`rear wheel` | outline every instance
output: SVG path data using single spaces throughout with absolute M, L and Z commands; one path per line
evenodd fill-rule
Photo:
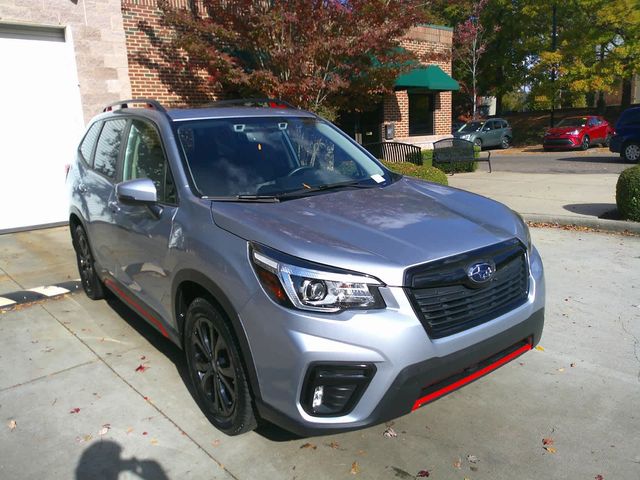
M 95 261 L 92 254 L 87 234 L 81 225 L 76 225 L 73 231 L 73 242 L 76 253 L 78 268 L 83 288 L 87 296 L 91 299 L 97 300 L 105 298 L 105 288 L 96 271 L 95 265 Z
M 580 150 L 588 150 L 590 146 L 590 139 L 588 135 L 585 135 L 583 138 L 580 148 L 582 149 Z
M 640 159 L 640 144 L 635 142 L 629 142 L 624 145 L 622 151 L 622 155 L 623 159 L 627 162 L 633 163 L 637 163 Z
M 190 305 L 186 315 L 184 343 L 190 377 L 200 406 L 207 417 L 218 429 L 229 435 L 237 435 L 255 429 L 257 424 L 253 408 L 251 395 L 236 339 L 232 333 L 222 312 L 206 299 L 197 297 Z
M 609 147 L 611 138 L 611 134 L 610 136 L 608 133 L 603 143 L 602 144 L 603 147 Z
M 508 136 L 504 136 L 501 141 L 501 148 L 504 149 L 508 149 L 511 145 L 511 140 Z

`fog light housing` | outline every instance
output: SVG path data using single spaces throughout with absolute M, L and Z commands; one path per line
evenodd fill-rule
M 300 401 L 304 409 L 309 415 L 318 416 L 338 416 L 345 415 L 351 412 L 368 386 L 375 373 L 376 369 L 373 364 L 312 364 L 307 371 Z

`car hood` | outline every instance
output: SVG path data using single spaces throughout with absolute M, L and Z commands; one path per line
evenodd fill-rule
M 558 135 L 567 134 L 571 132 L 576 130 L 580 131 L 585 127 L 554 127 L 556 128 L 551 128 L 547 130 L 547 134 Z
M 404 270 L 411 266 L 486 246 L 516 237 L 526 243 L 526 231 L 520 219 L 506 206 L 480 196 L 456 189 L 404 177 L 391 185 L 366 189 L 344 189 L 276 203 L 259 203 L 211 202 L 213 221 L 220 227 L 246 240 L 261 243 L 299 258 L 373 275 L 389 285 L 402 286 Z

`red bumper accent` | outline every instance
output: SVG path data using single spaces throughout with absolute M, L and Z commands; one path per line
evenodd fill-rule
M 467 376 L 428 394 L 416 400 L 412 408 L 412 411 L 417 409 L 428 403 L 433 401 L 453 391 L 458 389 L 475 380 L 485 375 L 532 349 L 531 344 L 525 344 L 516 350 L 493 362 Z

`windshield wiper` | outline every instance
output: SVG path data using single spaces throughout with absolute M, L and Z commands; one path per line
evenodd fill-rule
M 234 196 L 222 197 L 224 196 L 217 197 L 213 196 L 209 197 L 203 197 L 209 200 L 215 201 L 228 202 L 243 202 L 266 203 L 276 203 L 280 201 L 279 196 L 267 195 L 238 195 Z
M 277 195 L 278 200 L 279 199 L 303 196 L 308 193 L 311 193 L 349 187 L 358 188 L 371 188 L 379 185 L 363 184 L 361 179 L 356 181 L 351 181 L 332 184 L 326 184 L 298 189 Z

